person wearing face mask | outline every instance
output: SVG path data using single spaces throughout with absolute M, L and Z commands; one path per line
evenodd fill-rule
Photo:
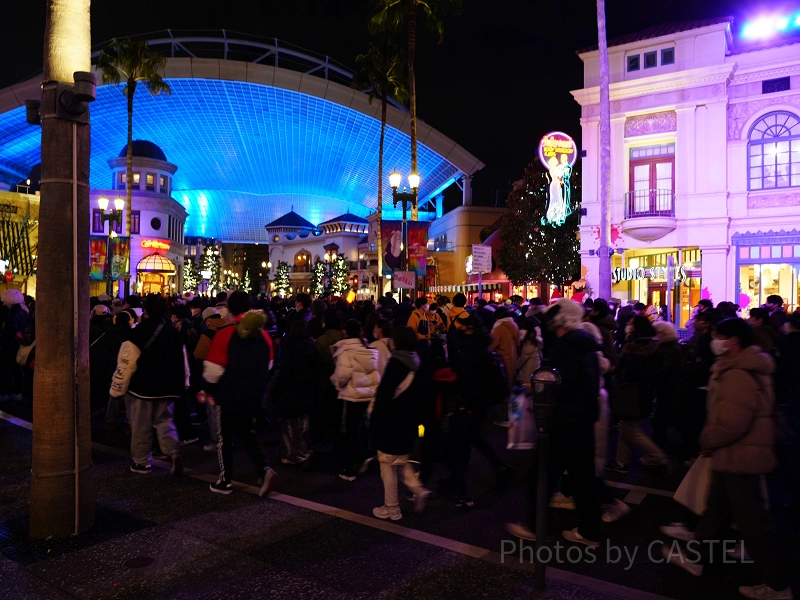
M 423 364 L 427 364 L 430 353 L 430 347 L 431 331 L 428 313 L 428 302 L 427 297 L 418 297 L 415 301 L 415 308 L 408 319 L 407 324 L 415 333 L 417 337 L 417 346 L 416 350 Z
M 700 445 L 703 455 L 711 457 L 711 479 L 707 508 L 699 519 L 696 533 L 697 547 L 702 558 L 699 562 L 682 553 L 671 552 L 666 545 L 663 549 L 666 560 L 699 577 L 703 571 L 703 564 L 709 561 L 710 541 L 720 540 L 723 527 L 735 521 L 745 546 L 766 583 L 755 586 L 741 586 L 738 591 L 747 598 L 767 600 L 789 600 L 793 598 L 774 527 L 766 509 L 761 479 L 778 465 L 775 453 L 774 395 L 772 377 L 775 366 L 772 358 L 755 345 L 751 327 L 743 319 L 731 318 L 717 323 L 711 347 L 717 357 L 709 383 L 708 416 L 700 438 Z

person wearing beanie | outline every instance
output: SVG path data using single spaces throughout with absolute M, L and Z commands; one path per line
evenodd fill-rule
M 213 339 L 218 330 L 228 324 L 221 317 L 217 309 L 213 307 L 209 307 L 202 311 L 201 316 L 202 320 L 201 327 L 202 332 L 195 347 L 192 358 L 194 362 L 199 370 L 199 377 L 195 394 L 202 386 L 202 377 L 203 363 L 207 355 Z M 211 443 L 204 445 L 203 450 L 209 452 L 216 452 L 216 425 L 214 419 L 214 411 L 209 409 L 202 404 L 198 404 L 198 411 L 204 410 L 207 418 L 210 435 Z
M 594 425 L 599 416 L 600 367 L 597 353 L 601 349 L 592 334 L 580 328 L 586 313 L 583 305 L 562 297 L 552 304 L 545 313 L 547 317 L 544 322 L 551 331 L 549 348 L 545 348 L 546 364 L 559 372 L 562 381 L 556 388 L 555 404 L 552 414 L 550 462 L 548 466 L 548 497 L 552 496 L 556 484 L 566 469 L 570 475 L 570 483 L 579 516 L 579 527 L 561 532 L 568 541 L 596 548 L 600 545 L 601 509 L 595 482 L 595 464 Z M 517 523 L 507 523 L 506 528 L 510 534 L 523 539 L 535 540 L 533 529 L 536 521 L 537 461 L 532 461 L 528 490 L 527 511 L 524 521 Z

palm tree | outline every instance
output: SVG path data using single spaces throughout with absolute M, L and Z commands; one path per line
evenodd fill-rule
M 608 53 L 606 35 L 605 4 L 603 0 L 597 0 L 597 13 L 600 83 L 600 120 L 599 124 L 600 164 L 600 226 L 599 249 L 599 266 L 598 270 L 599 282 L 598 296 L 610 300 L 612 293 L 611 261 L 610 252 L 611 247 L 610 232 L 610 212 L 611 144 L 609 72 Z
M 463 8 L 463 0 L 374 0 L 375 12 L 371 20 L 371 28 L 375 31 L 395 31 L 407 29 L 407 47 L 409 102 L 411 133 L 411 172 L 418 174 L 417 149 L 417 130 L 415 68 L 416 32 L 417 21 L 421 19 L 428 28 L 435 31 L 439 36 L 439 44 L 442 40 L 444 31 L 442 18 L 448 14 L 460 14 Z M 418 210 L 415 205 L 412 209 L 412 220 L 418 220 Z
M 387 102 L 390 97 L 403 103 L 408 96 L 407 83 L 403 67 L 405 57 L 388 37 L 376 43 L 370 43 L 367 53 L 356 56 L 356 63 L 359 69 L 353 81 L 353 87 L 367 91 L 370 104 L 377 98 L 381 103 L 381 126 L 379 148 L 377 204 L 377 234 L 376 243 L 378 259 L 378 280 L 382 283 L 382 253 L 381 232 L 383 193 L 383 169 L 384 146 L 387 117 Z M 382 295 L 383 287 L 379 282 L 379 296 Z
M 37 304 L 36 325 L 39 330 L 33 404 L 33 438 L 30 519 L 30 534 L 38 539 L 61 538 L 85 531 L 94 524 L 94 499 L 91 449 L 88 348 L 89 262 L 89 197 L 90 125 L 53 117 L 42 120 L 41 151 L 42 174 L 37 269 L 40 293 Z M 53 82 L 72 83 L 74 71 L 91 71 L 90 0 L 47 0 L 43 76 L 43 106 L 56 106 L 57 89 Z M 74 316 L 65 319 L 65 300 Z
M 124 83 L 123 91 L 127 99 L 127 153 L 125 221 L 125 234 L 130 237 L 131 223 L 131 200 L 132 164 L 133 150 L 132 146 L 133 102 L 137 87 L 140 82 L 145 86 L 151 95 L 157 95 L 162 92 L 171 93 L 171 88 L 161 75 L 168 59 L 151 50 L 145 41 L 127 39 L 113 40 L 102 52 L 98 60 L 97 67 L 102 73 L 102 82 L 117 85 Z

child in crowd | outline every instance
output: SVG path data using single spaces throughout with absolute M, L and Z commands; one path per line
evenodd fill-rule
M 429 492 L 422 486 L 407 460 L 417 437 L 421 406 L 421 392 L 417 375 L 420 365 L 420 358 L 414 350 L 417 344 L 417 335 L 411 328 L 403 326 L 395 329 L 393 336 L 394 351 L 387 365 L 376 395 L 376 399 L 370 419 L 370 431 L 377 453 L 385 495 L 384 505 L 374 509 L 372 514 L 381 519 L 398 520 L 402 518 L 398 497 L 398 467 L 402 470 L 405 485 L 415 494 L 415 512 L 422 512 Z

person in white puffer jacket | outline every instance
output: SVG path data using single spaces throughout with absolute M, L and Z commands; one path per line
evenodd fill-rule
M 347 481 L 353 481 L 358 468 L 367 456 L 364 440 L 359 435 L 360 425 L 369 406 L 374 400 L 380 380 L 378 369 L 378 351 L 370 346 L 363 340 L 360 322 L 354 319 L 347 322 L 344 330 L 346 338 L 331 346 L 335 367 L 331 380 L 338 393 L 338 398 L 343 402 L 340 441 L 339 448 L 340 468 L 339 477 Z

